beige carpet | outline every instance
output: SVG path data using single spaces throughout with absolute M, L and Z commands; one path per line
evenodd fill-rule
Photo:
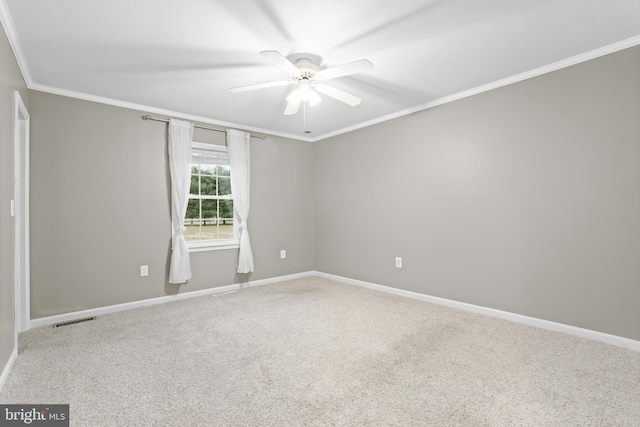
M 204 297 L 103 316 L 91 322 L 58 328 L 37 328 L 20 336 L 19 357 L 0 397 L 1 403 L 70 403 L 72 426 L 564 426 L 640 426 L 640 353 L 497 319 L 312 277 L 249 289 L 220 298 Z

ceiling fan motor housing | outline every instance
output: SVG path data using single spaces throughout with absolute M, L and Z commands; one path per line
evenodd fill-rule
M 365 71 L 372 69 L 372 63 L 364 59 L 320 70 L 319 66 L 322 62 L 322 58 L 316 54 L 298 52 L 291 54 L 286 57 L 276 50 L 267 50 L 259 53 L 289 74 L 288 80 L 275 81 L 231 88 L 232 93 L 279 86 L 296 85 L 295 89 L 287 96 L 287 107 L 284 115 L 292 115 L 297 113 L 299 105 L 303 102 L 308 102 L 312 107 L 322 100 L 316 91 L 350 106 L 360 105 L 361 99 L 349 93 L 335 87 L 319 82 Z
M 299 58 L 294 65 L 300 70 L 301 74 L 297 76 L 292 76 L 292 79 L 299 81 L 303 79 L 307 80 L 311 82 L 315 79 L 315 74 L 319 71 L 319 67 L 311 62 L 311 60 L 304 58 Z

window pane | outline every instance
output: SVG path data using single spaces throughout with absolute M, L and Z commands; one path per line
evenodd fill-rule
M 227 218 L 232 219 L 233 217 L 233 201 L 231 200 L 220 200 L 219 203 L 219 214 L 220 218 Z
M 193 220 L 198 220 L 200 216 L 199 211 L 199 200 L 197 199 L 190 199 L 188 202 L 186 214 L 185 216 L 186 222 L 193 222 Z
M 210 176 L 200 176 L 201 182 L 201 195 L 205 195 L 214 196 L 216 195 L 216 177 Z
M 217 206 L 217 200 L 201 200 L 202 206 L 202 211 L 201 216 L 202 214 L 203 225 L 208 225 L 213 223 L 213 219 L 218 217 Z
M 229 239 L 233 238 L 233 200 L 219 200 L 219 214 L 221 219 L 219 222 L 219 238 L 224 239 Z
M 194 172 L 197 173 L 197 168 L 192 167 L 192 172 L 190 187 L 190 194 L 197 195 L 199 194 L 199 176 L 193 174 Z
M 220 177 L 218 179 L 219 192 L 218 195 L 230 195 L 231 191 L 230 178 Z
M 214 175 L 215 170 L 215 166 L 213 165 L 201 164 L 200 167 L 200 173 L 204 175 Z
M 220 221 L 218 238 L 221 239 L 231 239 L 234 237 L 233 234 L 233 220 L 229 219 L 230 220 L 222 220 Z
M 186 230 L 184 234 L 185 240 L 190 241 L 200 240 L 200 200 L 194 199 L 190 199 L 188 203 L 187 210 L 185 217 L 185 226 Z
M 192 148 L 192 156 L 190 190 L 191 197 L 188 203 L 185 219 L 185 238 L 189 241 L 200 241 L 226 239 L 233 238 L 233 201 L 225 199 L 231 197 L 230 170 L 227 153 L 206 147 L 200 147 L 197 142 Z M 218 199 L 223 196 L 225 200 Z
M 202 200 L 202 221 L 201 232 L 200 232 L 202 240 L 212 240 L 217 238 L 218 230 L 217 220 L 218 216 L 217 212 L 217 208 L 218 200 Z

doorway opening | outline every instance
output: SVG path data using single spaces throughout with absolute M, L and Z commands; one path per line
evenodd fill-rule
M 14 235 L 15 265 L 15 338 L 17 344 L 18 333 L 26 331 L 30 328 L 30 276 L 29 219 L 29 138 L 30 118 L 26 107 L 18 91 L 15 91 L 14 96 L 15 112 L 14 133 L 15 181 L 13 210 L 15 229 Z

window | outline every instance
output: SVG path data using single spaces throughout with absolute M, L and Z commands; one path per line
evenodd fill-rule
M 185 217 L 185 226 L 186 230 L 184 236 L 191 251 L 218 249 L 230 247 L 238 247 L 237 231 L 235 225 L 230 178 L 231 174 L 226 147 L 198 142 L 192 142 L 191 179 L 189 200 Z

